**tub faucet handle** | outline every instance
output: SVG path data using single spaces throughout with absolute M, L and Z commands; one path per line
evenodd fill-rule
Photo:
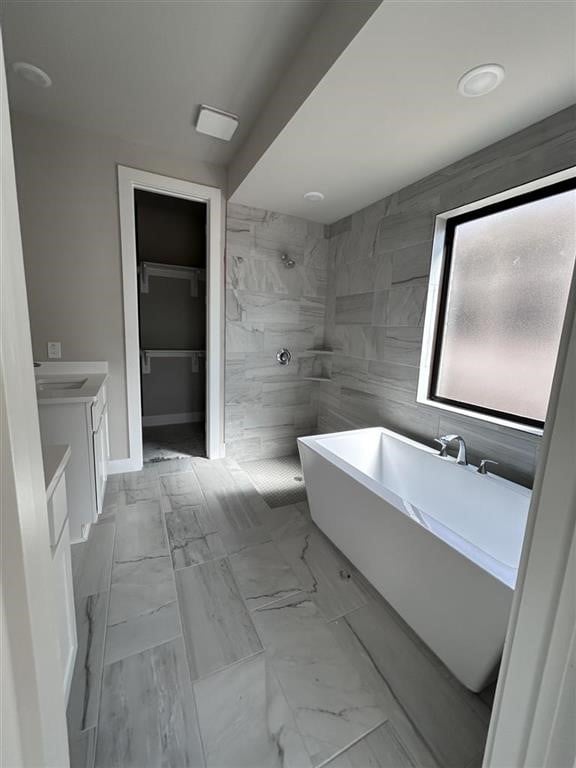
M 458 443 L 458 447 L 457 464 L 465 466 L 469 465 L 467 459 L 466 445 L 464 439 L 460 435 L 452 434 L 448 434 L 450 435 L 445 435 L 439 438 L 439 442 L 440 441 L 448 446 L 455 441 Z M 439 455 L 448 455 L 442 453 Z
M 486 459 L 482 459 L 479 466 L 477 470 L 477 473 L 484 475 L 488 474 L 487 466 L 488 464 L 492 464 L 497 465 L 499 462 L 492 460 Z
M 439 444 L 441 447 L 439 452 L 439 456 L 442 457 L 447 457 L 448 454 L 447 451 L 449 443 L 445 438 L 436 438 L 435 437 L 434 442 Z

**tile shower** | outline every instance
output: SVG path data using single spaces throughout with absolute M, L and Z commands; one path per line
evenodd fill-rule
M 229 203 L 227 213 L 226 254 L 226 364 L 225 383 L 226 437 L 227 455 L 246 461 L 290 454 L 295 451 L 295 437 L 315 431 L 317 420 L 317 401 L 318 383 L 305 380 L 320 362 L 307 351 L 323 344 L 328 243 L 324 226 L 298 218 Z M 276 363 L 276 352 L 285 346 L 292 354 L 291 364 L 284 367 Z M 284 254 L 295 262 L 294 268 L 287 268 L 282 260 Z

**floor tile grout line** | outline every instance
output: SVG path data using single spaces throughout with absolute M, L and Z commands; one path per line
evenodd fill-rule
M 160 503 L 160 513 L 169 553 L 172 570 L 172 577 L 176 598 L 176 607 L 180 629 L 181 645 L 191 690 L 198 734 L 204 767 L 208 766 L 207 751 L 200 723 L 197 697 L 194 687 L 184 632 L 182 613 L 180 602 L 180 595 L 176 579 L 176 571 L 174 564 L 166 520 L 166 513 Z M 158 484 L 162 494 L 162 486 L 160 478 L 158 476 Z
M 94 768 L 96 765 L 97 749 L 100 725 L 101 705 L 105 666 L 106 651 L 108 636 L 108 619 L 110 608 L 112 577 L 112 571 L 114 567 L 117 535 L 117 523 L 115 520 L 114 525 L 114 533 L 112 545 L 112 559 L 108 583 L 107 598 L 104 626 L 104 635 L 102 647 L 102 659 L 100 675 L 97 713 L 94 736 L 95 741 L 93 752 L 93 759 L 92 766 L 87 766 L 87 768 Z
M 259 650 L 254 652 L 242 658 L 229 663 L 203 674 L 192 680 L 192 685 L 194 686 L 198 683 L 205 681 L 219 674 L 241 665 L 258 657 L 266 654 L 266 650 L 264 646 Z
M 363 734 L 344 747 L 339 751 L 313 768 L 329 768 L 331 762 L 338 758 L 375 732 L 377 730 L 387 723 L 391 722 L 389 717 L 387 715 L 383 721 L 372 727 Z
M 354 629 L 346 619 L 345 620 L 347 625 L 376 671 L 389 691 L 392 697 L 422 742 L 436 761 L 438 766 L 442 766 L 442 761 L 441 757 L 437 755 L 435 749 L 429 744 L 427 739 L 423 735 L 412 718 L 403 705 L 398 695 L 381 671 L 373 656 L 362 640 Z M 360 610 L 365 606 L 361 606 L 350 613 Z

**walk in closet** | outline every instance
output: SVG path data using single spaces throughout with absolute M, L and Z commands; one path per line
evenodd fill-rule
M 136 233 L 138 269 L 140 357 L 144 461 L 156 461 L 190 455 L 205 455 L 206 286 L 206 205 L 202 203 L 136 189 L 135 195 Z

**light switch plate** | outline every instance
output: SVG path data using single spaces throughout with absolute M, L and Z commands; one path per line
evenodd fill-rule
M 61 359 L 61 342 L 48 342 L 47 345 L 48 359 Z

